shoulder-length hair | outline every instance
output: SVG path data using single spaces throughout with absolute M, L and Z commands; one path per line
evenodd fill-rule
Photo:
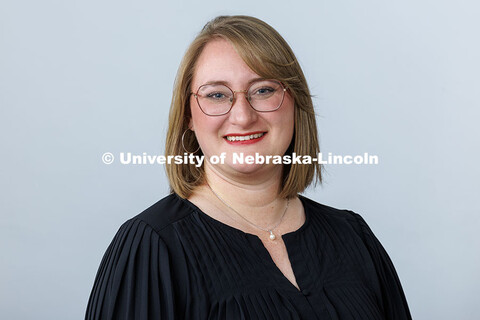
M 197 61 L 207 43 L 211 40 L 221 38 L 229 41 L 246 64 L 261 77 L 268 79 L 276 79 L 282 82 L 287 88 L 289 93 L 294 99 L 294 134 L 286 155 L 294 153 L 298 155 L 305 155 L 316 158 L 320 150 L 318 141 L 315 115 L 312 100 L 304 74 L 293 52 L 287 43 L 278 32 L 265 22 L 256 18 L 248 16 L 219 16 L 207 23 L 188 48 L 179 67 L 175 81 L 169 117 L 169 123 L 166 141 L 165 154 L 170 155 L 182 155 L 187 151 L 202 155 L 193 132 L 187 129 L 191 118 L 190 101 L 191 85 Z M 317 163 L 310 164 L 298 164 L 284 165 L 279 195 L 282 199 L 292 197 L 302 192 L 311 184 L 313 180 L 321 182 L 321 165 Z M 205 173 L 203 166 L 198 168 L 193 164 L 183 163 L 167 165 L 166 169 L 171 191 L 184 198 L 188 198 L 196 187 L 204 183 Z

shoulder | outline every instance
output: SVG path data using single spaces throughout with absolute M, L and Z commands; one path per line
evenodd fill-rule
M 171 269 L 173 257 L 178 250 L 175 242 L 167 235 L 160 234 L 161 230 L 189 214 L 190 210 L 185 209 L 186 205 L 182 205 L 182 200 L 175 195 L 170 195 L 156 203 L 138 215 L 126 221 L 117 232 L 106 251 L 98 270 L 88 303 L 85 319 L 127 319 L 174 318 L 174 306 L 172 294 L 175 290 L 173 283 L 178 283 Z
M 306 210 L 314 217 L 320 217 L 341 223 L 358 223 L 358 220 L 361 219 L 360 215 L 350 210 L 346 209 L 340 209 L 325 205 L 303 196 L 299 196 Z
M 357 213 L 351 210 L 335 208 L 324 204 L 319 203 L 311 199 L 301 196 L 299 196 L 304 206 L 305 211 L 312 224 L 324 229 L 336 230 L 336 232 L 341 233 L 345 236 L 349 234 L 358 236 L 364 240 L 365 233 L 371 233 L 371 231 L 363 218 Z
M 189 203 L 175 194 L 171 194 L 157 202 L 140 213 L 122 224 L 115 235 L 107 251 L 106 256 L 112 257 L 107 260 L 115 266 L 120 266 L 127 261 L 131 260 L 137 263 L 144 259 L 149 260 L 149 257 L 156 257 L 161 256 L 163 261 L 168 259 L 171 250 L 176 250 L 178 246 L 178 240 L 175 236 L 175 230 L 173 227 L 177 221 L 184 219 L 195 211 L 186 203 Z
M 191 215 L 195 210 L 189 205 L 187 201 L 181 198 L 176 194 L 173 193 L 160 200 L 129 220 L 130 221 L 142 221 L 158 233 L 177 222 Z
M 361 215 L 350 210 L 333 208 L 304 197 L 300 197 L 305 207 L 306 212 L 311 221 L 310 225 L 320 229 L 328 240 L 335 244 L 334 248 L 338 252 L 342 247 L 348 248 L 342 256 L 342 262 L 345 266 L 345 260 L 349 257 L 356 259 L 352 263 L 359 271 L 360 266 L 364 266 L 369 278 L 373 279 L 371 283 L 374 288 L 378 288 L 379 295 L 383 304 L 386 319 L 411 319 L 407 303 L 397 274 L 393 264 L 388 254 Z

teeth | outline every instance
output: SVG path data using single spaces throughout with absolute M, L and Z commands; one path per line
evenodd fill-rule
M 264 133 L 256 133 L 258 134 L 254 134 L 246 136 L 226 136 L 227 140 L 232 141 L 245 141 L 258 138 L 264 135 Z

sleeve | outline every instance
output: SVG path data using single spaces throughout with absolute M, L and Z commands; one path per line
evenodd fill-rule
M 412 319 L 406 299 L 400 281 L 393 264 L 386 251 L 381 244 L 363 218 L 358 214 L 351 212 L 355 217 L 359 225 L 360 231 L 375 266 L 382 295 L 382 299 L 384 307 L 385 319 L 392 320 L 410 320 Z
M 167 247 L 158 234 L 146 223 L 137 219 L 131 219 L 122 225 L 109 246 L 103 258 L 97 273 L 92 291 L 89 299 L 85 317 L 86 320 L 108 320 L 113 319 L 117 320 L 130 319 L 142 320 L 151 319 L 174 319 L 174 306 L 172 284 Z

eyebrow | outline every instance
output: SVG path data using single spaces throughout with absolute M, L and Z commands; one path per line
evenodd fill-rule
M 204 85 L 219 85 L 219 84 L 228 86 L 229 87 L 233 86 L 227 81 L 221 80 L 212 80 L 200 85 L 199 87 L 203 86 Z M 252 79 L 247 82 L 247 87 L 251 85 L 254 82 L 262 80 L 266 80 L 267 79 L 262 77 L 258 77 Z

